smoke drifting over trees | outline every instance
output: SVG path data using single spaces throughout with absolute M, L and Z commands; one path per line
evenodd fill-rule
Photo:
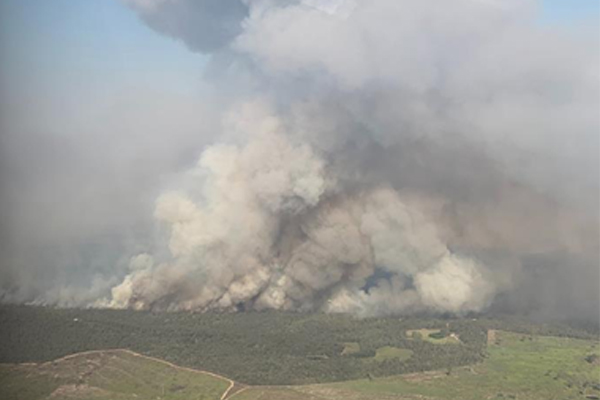
M 536 2 L 464 0 L 450 2 L 381 0 L 311 1 L 127 0 L 152 29 L 185 42 L 188 48 L 211 56 L 206 76 L 213 89 L 210 120 L 219 120 L 213 144 L 204 148 L 196 166 L 174 178 L 157 201 L 154 216 L 165 235 L 132 259 L 126 273 L 117 267 L 94 299 L 73 300 L 75 304 L 142 309 L 229 310 L 262 309 L 319 310 L 367 315 L 425 312 L 465 313 L 495 308 L 554 316 L 597 318 L 599 298 L 598 166 L 599 136 L 598 42 L 536 23 Z M 62 302 L 41 292 L 29 300 Z

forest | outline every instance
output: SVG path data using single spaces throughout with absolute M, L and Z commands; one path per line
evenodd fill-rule
M 81 351 L 124 348 L 186 366 L 215 372 L 246 384 L 261 385 L 302 384 L 388 376 L 403 373 L 445 369 L 449 371 L 455 367 L 482 362 L 487 356 L 487 329 L 500 329 L 530 335 L 562 336 L 597 340 L 599 332 L 594 328 L 578 327 L 557 323 L 536 324 L 514 317 L 443 318 L 413 317 L 358 318 L 340 314 L 307 314 L 288 312 L 195 313 L 178 312 L 158 313 L 125 310 L 67 309 L 27 306 L 1 306 L 0 311 L 0 363 L 15 363 L 48 361 Z M 439 342 L 406 333 L 416 329 L 439 330 L 431 336 L 435 339 L 450 335 L 460 339 L 455 342 Z M 410 357 L 376 357 L 377 349 L 403 349 Z M 353 351 L 344 351 L 350 342 Z

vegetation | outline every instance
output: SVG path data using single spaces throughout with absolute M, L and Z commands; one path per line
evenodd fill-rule
M 406 332 L 406 336 L 413 339 L 418 340 L 425 340 L 434 344 L 459 344 L 460 340 L 456 334 L 450 332 L 448 328 L 441 329 L 424 329 L 410 330 Z
M 352 355 L 360 352 L 360 347 L 359 343 L 355 342 L 350 342 L 346 343 L 342 343 L 344 347 L 341 353 L 342 357 L 344 355 Z
M 0 367 L 0 397 L 5 400 L 33 400 L 47 398 L 69 398 L 83 400 L 92 399 L 96 400 L 143 399 L 162 399 L 169 400 L 198 399 L 211 400 L 220 398 L 230 386 L 230 381 L 202 373 L 186 370 L 122 351 L 83 354 L 39 365 L 5 365 Z
M 544 334 L 585 339 L 597 339 L 597 332 L 558 324 L 536 325 L 514 319 L 487 319 L 375 318 L 359 319 L 344 315 L 306 314 L 275 312 L 224 314 L 157 313 L 132 311 L 57 309 L 40 307 L 0 306 L 0 363 L 42 362 L 89 350 L 114 349 L 123 348 L 185 366 L 213 372 L 246 384 L 275 385 L 305 384 L 363 379 L 434 370 L 456 371 L 458 367 L 480 363 L 489 355 L 487 329 L 500 326 L 521 333 L 522 338 Z M 443 330 L 460 338 L 459 343 L 438 343 L 428 334 Z M 419 341 L 406 336 L 407 331 L 432 330 Z M 595 366 L 584 358 L 594 352 L 589 351 L 581 357 L 586 365 Z M 381 356 L 389 353 L 394 348 L 395 357 Z
M 598 356 L 597 341 L 564 338 L 532 336 L 530 340 L 528 335 L 496 331 L 493 336 L 503 344 L 489 346 L 489 356 L 482 364 L 454 369 L 450 375 L 441 370 L 390 377 L 366 379 L 329 384 L 294 386 L 268 386 L 246 387 L 233 385 L 226 379 L 183 369 L 123 351 L 110 351 L 85 353 L 38 365 L 0 365 L 0 398 L 27 400 L 57 398 L 68 398 L 84 400 L 157 399 L 220 399 L 225 393 L 232 400 L 404 400 L 410 399 L 447 400 L 453 399 L 470 400 L 490 399 L 497 400 L 563 400 L 589 398 L 600 395 L 600 367 L 588 361 L 590 355 Z
M 503 332 L 496 332 L 497 337 L 501 338 L 502 345 L 490 345 L 489 356 L 484 363 L 471 367 L 459 369 L 449 376 L 441 372 L 393 378 L 385 378 L 374 381 L 364 380 L 338 384 L 336 387 L 372 394 L 380 393 L 421 395 L 437 399 L 456 399 L 471 400 L 488 398 L 495 399 L 537 399 L 552 400 L 580 399 L 585 395 L 600 394 L 596 387 L 600 376 L 600 367 L 591 365 L 584 360 L 594 343 L 590 341 L 552 337 L 535 337 L 531 340 L 521 340 L 522 334 Z
M 585 360 L 587 354 L 597 347 L 596 341 L 554 337 L 545 337 L 535 336 L 530 340 L 522 334 L 503 332 L 496 332 L 496 336 L 501 340 L 502 345 L 490 345 L 489 355 L 483 363 L 472 366 L 454 369 L 451 374 L 441 371 L 436 371 L 400 376 L 360 380 L 330 384 L 289 387 L 283 392 L 278 388 L 249 388 L 235 396 L 233 400 L 275 400 L 284 399 L 293 400 L 308 399 L 331 400 L 343 399 L 348 400 L 414 400 L 426 398 L 430 400 L 479 400 L 483 399 L 500 400 L 561 400 L 593 398 L 600 395 L 600 366 L 591 364 Z
M 406 349 L 397 348 L 395 347 L 386 346 L 381 348 L 377 349 L 376 354 L 374 358 L 375 361 L 381 362 L 389 360 L 395 360 L 404 361 L 409 359 L 413 355 L 413 351 Z

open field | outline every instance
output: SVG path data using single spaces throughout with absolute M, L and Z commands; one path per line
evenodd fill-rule
M 339 353 L 343 356 L 346 356 L 355 354 L 359 352 L 360 351 L 360 347 L 359 343 L 355 342 L 349 342 L 347 343 L 343 343 L 343 349 L 341 353 Z
M 83 353 L 41 364 L 0 365 L 0 398 L 7 400 L 63 399 L 92 400 L 145 399 L 219 399 L 233 386 L 233 382 L 225 378 L 202 372 L 178 367 L 160 360 L 155 360 L 124 350 L 115 350 Z
M 588 362 L 585 358 L 592 354 L 599 354 L 598 342 L 566 338 L 544 337 L 505 332 L 494 332 L 501 344 L 489 346 L 489 356 L 482 364 L 450 370 L 419 373 L 393 377 L 369 379 L 330 384 L 293 387 L 285 389 L 249 388 L 235 396 L 235 400 L 317 399 L 322 400 L 406 400 L 410 399 L 447 400 L 480 400 L 484 399 L 497 400 L 517 399 L 522 400 L 553 400 L 584 399 L 588 396 L 600 395 L 600 365 L 596 362 Z
M 419 337 L 422 340 L 424 340 L 434 344 L 459 344 L 460 340 L 457 335 L 453 334 L 440 338 L 433 337 L 442 331 L 439 329 L 415 329 L 406 331 L 407 338 L 415 338 L 415 336 Z
M 462 399 L 466 400 L 487 399 L 504 399 L 551 400 L 582 399 L 584 394 L 593 394 L 600 395 L 597 385 L 600 385 L 600 367 L 586 361 L 586 355 L 598 353 L 598 343 L 567 338 L 537 337 L 505 332 L 496 332 L 496 336 L 502 343 L 488 348 L 489 356 L 484 363 L 472 367 L 460 368 L 456 370 L 379 379 L 375 381 L 362 380 L 338 384 L 334 386 L 363 393 L 380 394 L 408 394 L 425 396 L 432 399 Z
M 385 346 L 376 350 L 376 354 L 374 358 L 375 361 L 382 362 L 386 360 L 394 360 L 394 359 L 402 361 L 408 360 L 413 354 L 411 350 L 393 347 L 389 346 Z

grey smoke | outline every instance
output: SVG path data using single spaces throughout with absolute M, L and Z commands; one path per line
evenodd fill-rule
M 248 9 L 243 0 L 220 0 L 182 1 L 161 0 L 157 1 L 151 0 L 126 0 L 124 1 L 137 10 L 144 21 L 152 28 L 166 35 L 182 40 L 192 51 L 211 52 L 225 46 L 242 31 L 241 23 L 248 14 Z
M 121 271 L 127 267 L 131 253 L 143 251 L 153 239 L 155 230 L 150 219 L 161 180 L 172 181 L 172 174 L 194 160 L 198 150 L 198 134 L 204 132 L 200 140 L 209 140 L 212 131 L 208 107 L 194 99 L 134 91 L 123 93 L 118 101 L 110 100 L 108 104 L 87 99 L 82 106 L 73 108 L 77 113 L 47 104 L 42 96 L 23 105 L 8 90 L 2 100 L 0 123 L 0 228 L 2 257 L 0 261 L 0 297 L 3 301 L 47 303 L 65 305 L 83 305 L 105 295 L 107 290 L 120 280 Z M 37 110 L 49 110 L 48 115 Z
M 463 313 L 497 309 L 559 317 L 597 318 L 599 303 L 599 128 L 598 39 L 536 23 L 536 2 L 465 0 L 451 2 L 394 0 L 292 1 L 247 0 L 243 1 L 127 0 L 150 27 L 212 57 L 209 76 L 220 108 L 212 116 L 221 119 L 214 143 L 204 149 L 196 166 L 172 180 L 157 201 L 154 216 L 164 236 L 132 256 L 125 277 L 121 269 L 97 279 L 98 287 L 112 286 L 110 292 L 81 299 L 81 304 L 142 309 L 193 310 L 281 309 L 350 312 L 365 315 L 423 312 Z

